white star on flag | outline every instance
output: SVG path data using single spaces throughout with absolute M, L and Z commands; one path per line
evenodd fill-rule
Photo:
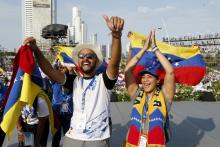
M 179 62 L 177 62 L 173 65 L 178 66 L 179 66 Z

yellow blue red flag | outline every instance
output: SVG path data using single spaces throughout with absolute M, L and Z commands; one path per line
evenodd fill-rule
M 15 58 L 13 69 L 13 73 L 9 88 L 8 89 L 5 100 L 5 106 L 4 110 L 3 119 L 1 123 L 1 129 L 5 132 L 8 137 L 9 138 L 10 138 L 12 134 L 18 119 L 21 114 L 21 110 L 26 104 L 31 105 L 32 105 L 35 99 L 38 95 L 43 93 L 42 88 L 41 90 L 42 84 L 43 84 L 41 75 L 39 69 L 35 64 L 35 63 L 32 52 L 28 46 L 21 46 Z M 50 119 L 54 120 L 53 119 L 53 114 L 50 114 Z M 56 131 L 52 128 L 52 132 Z M 51 126 L 52 127 L 53 127 L 53 120 Z M 49 108 L 50 109 L 51 105 Z
M 206 72 L 206 68 L 205 63 L 201 54 L 198 46 L 187 47 L 173 46 L 163 42 L 161 42 L 157 40 L 156 43 L 160 50 L 167 58 L 170 61 L 174 68 L 175 78 L 176 82 L 178 83 L 190 85 L 197 85 L 203 78 Z M 134 75 L 137 80 L 138 83 L 140 83 L 140 78 L 139 73 L 144 70 L 146 69 L 158 75 L 159 75 L 160 79 L 163 80 L 165 73 L 165 72 L 155 55 L 152 52 L 150 48 L 149 51 L 144 53 L 144 55 L 137 64 L 134 70 Z M 136 55 L 143 46 L 146 40 L 146 36 L 140 34 L 136 32 L 132 32 L 130 36 L 129 36 L 131 43 L 132 53 L 131 51 L 132 56 Z

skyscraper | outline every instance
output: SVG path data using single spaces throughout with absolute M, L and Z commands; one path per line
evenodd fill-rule
M 91 43 L 93 44 L 97 44 L 97 35 L 98 37 L 97 33 L 93 33 L 95 34 L 92 34 L 91 39 Z
M 22 38 L 25 38 L 31 36 L 35 37 L 37 41 L 38 46 L 42 47 L 40 48 L 45 48 L 49 46 L 49 42 L 41 37 L 42 28 L 52 23 L 52 0 L 22 0 Z
M 86 43 L 87 41 L 87 24 L 83 21 L 82 20 L 81 27 L 81 43 Z
M 81 44 L 82 43 L 86 43 L 87 41 L 87 26 L 85 22 L 86 21 L 82 21 L 81 16 L 81 12 L 79 8 L 77 7 L 73 7 L 72 10 L 72 24 L 73 25 L 69 26 L 69 33 L 70 31 L 69 35 L 70 35 L 69 37 L 71 41 L 72 39 L 73 43 L 77 43 Z
M 57 0 L 52 0 L 52 24 L 56 24 L 57 22 Z

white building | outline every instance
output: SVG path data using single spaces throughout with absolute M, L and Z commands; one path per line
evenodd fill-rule
M 81 27 L 81 43 L 86 43 L 87 41 L 87 24 L 83 21 L 82 20 Z
M 39 46 L 44 49 L 48 47 L 50 45 L 49 41 L 41 37 L 42 29 L 44 27 L 52 23 L 52 0 L 22 0 L 22 37 L 23 39 L 27 37 L 31 36 L 35 37 Z
M 91 38 L 91 42 L 92 44 L 96 44 L 97 46 L 97 37 L 98 37 L 97 33 L 93 33 L 95 34 L 92 34 Z
M 71 39 L 73 43 L 77 43 L 81 44 L 82 43 L 86 43 L 87 41 L 87 26 L 85 22 L 83 20 L 82 22 L 81 16 L 81 12 L 79 8 L 77 7 L 73 7 L 72 10 L 72 24 L 73 25 L 69 26 L 69 33 L 70 31 L 69 36 L 71 42 Z

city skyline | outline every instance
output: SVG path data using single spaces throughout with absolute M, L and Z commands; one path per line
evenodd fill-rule
M 166 0 L 146 1 L 148 0 L 130 1 L 118 1 L 114 0 L 100 1 L 94 1 L 84 0 L 80 1 L 74 0 L 57 0 L 57 23 L 64 24 L 72 23 L 72 7 L 76 6 L 80 8 L 82 12 L 82 19 L 86 22 L 88 29 L 88 36 L 95 33 L 98 33 L 98 44 L 108 44 L 110 41 L 109 31 L 102 16 L 104 15 L 113 16 L 117 15 L 125 19 L 125 25 L 123 33 L 122 42 L 124 50 L 125 51 L 127 39 L 126 35 L 129 30 L 136 31 L 146 35 L 152 27 L 156 28 L 161 27 L 163 28 L 157 32 L 158 39 L 162 40 L 161 38 L 166 36 L 175 37 L 193 34 L 195 35 L 202 34 L 212 33 L 220 31 L 218 16 L 220 9 L 220 1 L 216 0 L 194 0 L 192 1 L 188 0 L 182 1 Z M 19 47 L 22 42 L 21 27 L 21 1 L 8 0 L 0 2 L 0 18 L 1 22 L 0 27 L 1 31 L 0 38 L 0 43 L 4 48 L 12 50 Z

